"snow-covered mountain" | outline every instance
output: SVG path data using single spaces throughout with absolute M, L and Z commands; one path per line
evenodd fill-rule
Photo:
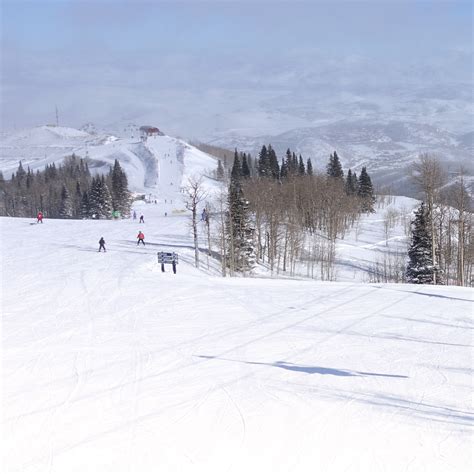
M 456 134 L 432 125 L 402 121 L 374 122 L 370 120 L 359 120 L 355 121 L 343 120 L 338 122 L 312 127 L 298 128 L 276 135 L 250 136 L 228 135 L 212 140 L 211 144 L 231 148 L 235 148 L 257 154 L 263 144 L 271 143 L 279 155 L 283 157 L 287 147 L 306 158 L 311 158 L 314 166 L 322 171 L 327 164 L 329 155 L 336 149 L 345 169 L 351 168 L 358 173 L 362 166 L 367 166 L 378 184 L 390 184 L 393 189 L 404 189 L 409 167 L 421 153 L 428 153 L 438 156 L 449 171 L 458 172 L 462 165 L 473 180 L 474 170 L 472 163 L 473 145 L 473 133 Z
M 123 137 L 96 131 L 96 127 L 90 123 L 82 130 L 67 127 L 43 126 L 3 135 L 0 142 L 0 168 L 7 178 L 16 170 L 21 159 L 24 167 L 28 166 L 33 170 L 42 168 L 48 164 L 61 162 L 65 157 L 74 154 L 86 159 L 92 172 L 106 172 L 117 158 L 127 173 L 131 190 L 159 197 L 164 195 L 171 197 L 179 192 L 182 185 L 189 176 L 209 175 L 216 167 L 216 159 L 179 139 L 164 135 L 148 136 L 145 141 L 140 138 L 138 127 L 131 126 L 123 130 Z M 210 185 L 213 180 L 207 180 Z
M 324 170 L 330 153 L 337 150 L 345 169 L 351 168 L 357 172 L 366 165 L 376 185 L 390 185 L 392 192 L 413 195 L 413 189 L 408 177 L 409 167 L 422 152 L 437 155 L 455 180 L 461 165 L 466 173 L 465 183 L 469 186 L 474 187 L 474 167 L 471 162 L 474 150 L 473 132 L 456 134 L 433 125 L 403 121 L 374 122 L 370 120 L 342 120 L 317 126 L 297 128 L 275 135 L 245 135 L 245 130 L 230 131 L 209 141 L 214 145 L 250 152 L 256 155 L 263 144 L 271 143 L 279 155 L 283 156 L 288 148 L 306 158 L 310 157 L 316 169 Z M 208 176 L 216 167 L 216 159 L 188 144 L 184 140 L 167 136 L 149 136 L 146 141 L 141 140 L 138 126 L 132 122 L 117 128 L 113 134 L 88 123 L 79 129 L 51 126 L 42 126 L 2 135 L 0 141 L 0 168 L 7 177 L 16 170 L 19 161 L 33 169 L 41 168 L 53 162 L 58 162 L 72 153 L 87 159 L 92 171 L 103 172 L 118 158 L 128 174 L 131 188 L 135 191 L 158 196 L 178 191 L 184 179 L 191 174 Z
M 299 268 L 296 276 L 277 279 L 262 265 L 253 279 L 219 277 L 220 263 L 209 255 L 204 224 L 199 223 L 201 268 L 194 267 L 193 241 L 179 188 L 188 177 L 215 168 L 215 159 L 180 140 L 169 136 L 149 136 L 145 142 L 133 136 L 119 137 L 87 126 L 88 131 L 59 127 L 41 127 L 1 138 L 3 171 L 15 170 L 19 159 L 35 170 L 73 153 L 86 157 L 92 169 L 104 171 L 118 158 L 127 172 L 132 190 L 154 195 L 156 200 L 136 201 L 133 206 L 146 220 L 48 220 L 36 225 L 32 219 L 0 217 L 1 240 L 17 244 L 2 247 L 3 293 L 2 307 L 3 425 L 5 444 L 2 461 L 7 471 L 40 472 L 116 472 L 125 468 L 134 472 L 190 473 L 300 473 L 354 471 L 468 471 L 473 467 L 469 449 L 472 444 L 470 398 L 470 331 L 472 327 L 472 293 L 468 288 L 374 283 L 377 267 L 393 262 L 406 248 L 406 227 L 415 201 L 398 197 L 372 215 L 362 216 L 360 224 L 336 242 L 335 282 L 309 280 L 310 269 Z M 179 252 L 178 274 L 160 272 L 156 251 Z M 384 229 L 385 215 L 392 208 L 401 216 L 394 228 Z M 146 246 L 137 248 L 135 237 L 139 229 L 145 233 Z M 105 237 L 107 253 L 97 253 L 99 237 Z M 388 134 L 382 131 L 376 137 L 382 145 Z M 449 135 L 439 145 L 454 143 Z M 403 128 L 396 136 L 406 139 Z

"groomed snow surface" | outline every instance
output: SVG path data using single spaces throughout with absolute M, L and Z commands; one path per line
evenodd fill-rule
M 2 249 L 3 363 L 3 468 L 5 472 L 56 473 L 88 472 L 227 473 L 419 472 L 459 472 L 472 470 L 472 290 L 467 288 L 363 283 L 349 280 L 337 283 L 298 280 L 220 278 L 213 260 L 208 268 L 203 254 L 201 271 L 194 268 L 188 219 L 185 215 L 165 215 L 160 205 L 149 204 L 136 209 L 146 217 L 144 226 L 134 221 L 76 221 L 46 220 L 41 226 L 30 219 L 1 218 Z M 179 251 L 178 273 L 161 273 L 156 261 L 157 250 Z M 346 259 L 374 248 L 367 239 L 348 242 L 340 249 Z M 137 247 L 135 237 L 140 229 L 145 233 L 146 248 Z M 99 237 L 106 239 L 107 253 L 97 253 Z

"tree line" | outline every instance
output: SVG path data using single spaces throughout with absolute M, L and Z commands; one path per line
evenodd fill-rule
M 117 159 L 108 173 L 94 176 L 90 172 L 87 161 L 74 155 L 66 158 L 58 167 L 55 163 L 47 165 L 44 170 L 33 172 L 29 167 L 25 170 L 20 160 L 17 172 L 13 173 L 11 179 L 7 181 L 0 172 L 0 214 L 5 216 L 18 217 L 32 217 L 41 211 L 45 217 L 53 218 L 108 219 L 112 218 L 114 210 L 116 216 L 126 217 L 130 216 L 131 202 L 131 196 L 128 186 L 128 178 Z
M 361 213 L 374 211 L 375 196 L 370 176 L 364 167 L 359 177 L 350 170 L 345 174 L 336 151 L 331 155 L 325 173 L 315 172 L 310 159 L 304 160 L 289 149 L 280 161 L 271 145 L 264 145 L 256 159 L 235 149 L 233 165 L 228 180 L 228 185 L 213 208 L 216 219 L 213 227 L 221 258 L 223 274 L 249 273 L 257 263 L 267 265 L 272 272 L 288 272 L 293 274 L 303 266 L 313 278 L 318 267 L 321 279 L 334 279 L 335 246 L 336 238 L 344 236 L 345 232 L 356 223 Z M 217 174 L 225 178 L 219 163 Z
M 216 174 L 227 186 L 217 203 L 207 203 L 207 208 L 213 210 L 214 223 L 206 223 L 208 235 L 212 226 L 214 239 L 221 257 L 223 275 L 230 274 L 249 273 L 256 263 L 268 266 L 272 273 L 287 272 L 291 274 L 306 272 L 307 276 L 330 280 L 335 279 L 335 244 L 337 238 L 343 238 L 346 232 L 357 224 L 361 213 L 374 212 L 375 197 L 371 179 L 365 166 L 358 175 L 349 169 L 345 175 L 337 151 L 330 155 L 325 174 L 314 172 L 310 159 L 304 160 L 289 150 L 280 161 L 270 145 L 263 147 L 257 158 L 235 150 L 232 169 L 228 174 L 219 162 Z M 378 262 L 374 267 L 381 281 L 408 282 L 414 283 L 472 285 L 474 268 L 474 242 L 472 238 L 472 199 L 465 185 L 462 174 L 455 184 L 448 187 L 439 160 L 422 154 L 412 170 L 412 179 L 423 194 L 424 201 L 415 213 L 412 221 L 400 215 L 409 241 L 406 253 L 394 255 L 392 261 Z M 386 237 L 399 216 L 389 210 L 383 218 Z M 208 236 L 209 250 L 212 241 Z

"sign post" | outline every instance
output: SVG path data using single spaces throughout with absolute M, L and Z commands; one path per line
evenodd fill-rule
M 161 265 L 161 271 L 165 273 L 165 264 L 170 264 L 172 265 L 173 273 L 176 274 L 176 266 L 178 263 L 178 254 L 174 252 L 158 252 L 157 255 L 158 261 Z

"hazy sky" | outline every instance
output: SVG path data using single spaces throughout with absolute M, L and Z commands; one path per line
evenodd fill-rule
M 303 94 L 324 84 L 337 84 L 340 91 L 352 83 L 379 87 L 424 82 L 451 85 L 456 82 L 472 82 L 473 14 L 471 1 L 404 0 L 390 1 L 223 1 L 119 1 L 105 0 L 85 1 L 67 0 L 45 1 L 2 0 L 2 34 L 1 49 L 2 97 L 1 106 L 3 127 L 43 124 L 54 120 L 54 105 L 58 104 L 63 122 L 75 126 L 88 121 L 111 123 L 142 117 L 173 122 L 174 132 L 185 115 L 199 116 L 202 121 L 247 107 L 278 92 Z M 183 123 L 183 134 L 190 126 Z

